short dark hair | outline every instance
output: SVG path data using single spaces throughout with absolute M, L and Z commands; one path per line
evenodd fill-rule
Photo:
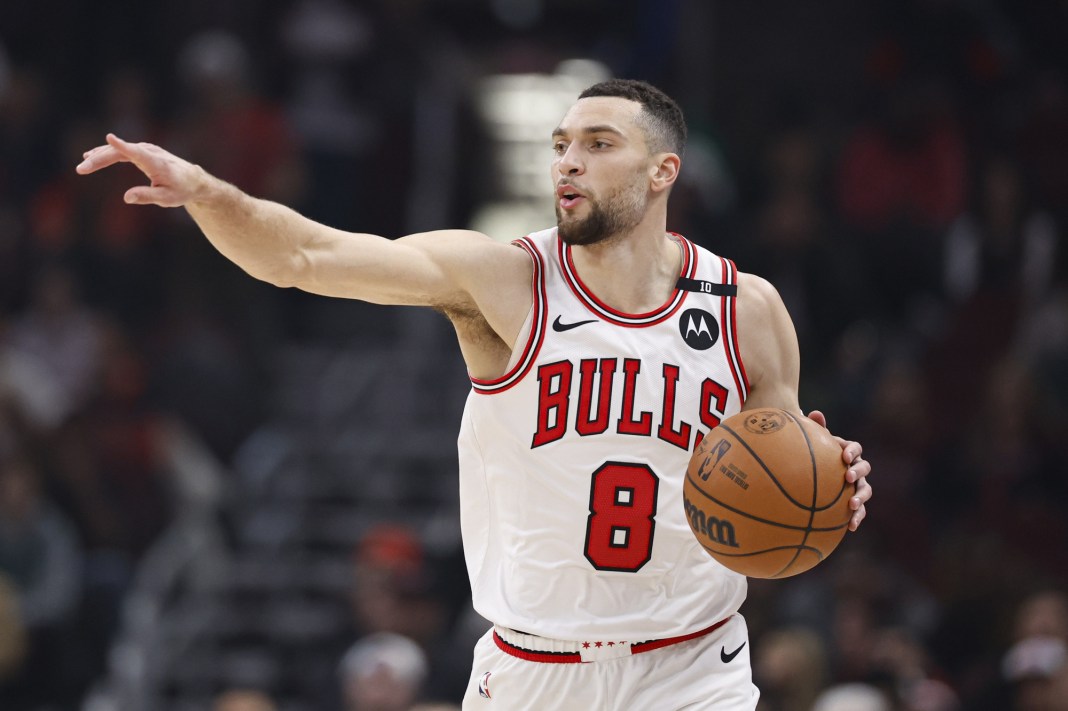
M 594 97 L 616 97 L 634 101 L 642 105 L 642 114 L 651 149 L 655 152 L 666 150 L 682 155 L 687 137 L 687 129 L 682 110 L 676 102 L 664 92 L 645 81 L 629 79 L 610 79 L 590 86 L 580 94 L 579 99 Z

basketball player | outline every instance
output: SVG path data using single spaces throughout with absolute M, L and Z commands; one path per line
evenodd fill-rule
M 722 567 L 701 550 L 684 517 L 681 493 L 689 455 L 702 437 L 722 419 L 744 408 L 778 407 L 800 414 L 798 345 L 790 317 L 773 286 L 666 229 L 667 199 L 679 174 L 686 130 L 681 111 L 669 97 L 643 82 L 613 80 L 590 87 L 566 113 L 551 137 L 551 180 L 557 196 L 557 226 L 504 244 L 472 231 L 446 230 L 388 239 L 330 229 L 275 203 L 255 199 L 155 145 L 130 144 L 111 134 L 76 169 L 84 175 L 125 160 L 137 166 L 152 182 L 126 191 L 126 203 L 184 207 L 219 251 L 259 280 L 329 296 L 436 308 L 452 320 L 472 384 L 459 436 L 461 513 L 465 552 L 476 610 L 495 624 L 477 645 L 464 711 L 576 709 L 752 711 L 756 705 L 745 623 L 738 611 L 746 593 L 746 579 Z M 861 524 L 871 492 L 860 444 L 841 440 L 847 481 L 856 483 L 851 530 Z M 826 427 L 821 413 L 809 416 Z

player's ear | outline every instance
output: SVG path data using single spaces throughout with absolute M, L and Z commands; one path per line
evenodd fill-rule
M 680 157 L 674 153 L 659 153 L 654 156 L 654 161 L 650 169 L 651 189 L 655 192 L 660 192 L 669 189 L 678 178 L 681 161 Z

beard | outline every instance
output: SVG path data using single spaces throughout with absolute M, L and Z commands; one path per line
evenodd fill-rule
M 571 246 L 587 246 L 597 244 L 623 234 L 637 226 L 644 217 L 646 209 L 646 188 L 645 183 L 636 183 L 622 187 L 607 196 L 603 201 L 587 198 L 589 205 L 589 214 L 584 218 L 568 217 L 557 203 L 556 208 L 558 235 L 563 242 Z

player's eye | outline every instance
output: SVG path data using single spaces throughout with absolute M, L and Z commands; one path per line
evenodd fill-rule
M 605 141 L 599 140 L 593 142 L 592 147 L 599 150 L 604 149 L 611 147 L 611 144 Z
M 557 141 L 552 145 L 553 152 L 557 155 L 561 155 L 566 152 L 567 148 L 567 144 L 561 141 Z

